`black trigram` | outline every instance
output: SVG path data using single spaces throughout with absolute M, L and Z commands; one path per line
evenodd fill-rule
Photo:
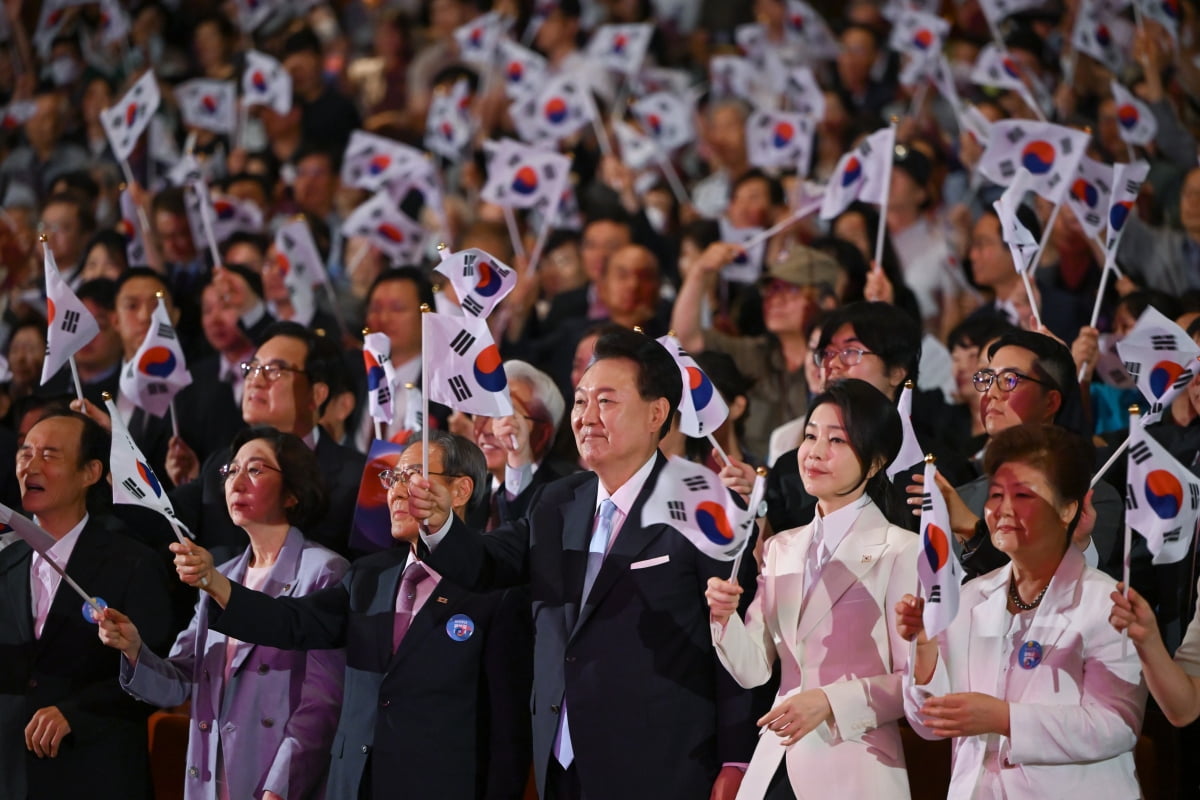
M 511 271 L 502 266 L 498 263 L 492 262 L 490 266 L 497 273 L 503 278 L 507 278 Z
M 476 341 L 476 337 L 464 330 L 461 330 L 454 338 L 451 343 L 451 348 L 460 356 L 464 356 L 469 351 Z
M 155 382 L 147 384 L 146 389 L 147 393 L 151 395 L 157 395 L 169 393 L 169 389 L 166 384 Z
M 929 596 L 927 600 L 928 603 L 941 603 L 941 585 L 935 585 L 930 590 Z
M 872 151 L 872 149 L 869 143 L 869 140 L 865 140 L 860 144 L 859 150 L 863 157 L 869 157 Z
M 296 241 L 290 236 L 283 233 L 281 237 L 284 251 L 290 253 L 296 246 Z
M 164 323 L 159 323 L 157 330 L 157 336 L 162 339 L 173 340 L 177 338 L 171 325 Z
M 377 401 L 380 406 L 387 405 L 391 400 L 391 391 L 388 385 L 385 382 L 378 390 L 377 396 L 378 400 Z
M 1097 225 L 1100 223 L 1101 219 L 1099 215 L 1093 212 L 1089 212 L 1085 214 L 1085 221 L 1090 225 Z
M 467 383 L 461 375 L 456 375 L 449 379 L 449 384 L 452 391 L 458 401 L 461 402 L 471 397 L 472 393 Z
M 1175 338 L 1172 334 L 1157 334 L 1151 336 L 1152 349 L 1157 351 L 1166 350 L 1177 350 Z
M 1099 178 L 1094 181 L 1104 194 L 1108 194 L 1111 193 L 1111 188 L 1107 184 L 1105 180 L 1101 178 Z
M 122 481 L 122 485 L 127 492 L 140 500 L 145 498 L 146 494 L 144 490 L 137 483 L 134 478 L 130 477 Z
M 695 475 L 684 478 L 682 482 L 691 492 L 709 490 L 709 481 L 702 475 Z
M 1136 196 L 1140 190 L 1140 182 L 1132 180 L 1127 180 L 1125 186 L 1125 193 L 1131 196 Z
M 1176 391 L 1180 390 L 1192 381 L 1194 377 L 1193 370 L 1189 368 L 1179 375 L 1179 376 L 1173 384 L 1171 388 Z
M 1152 457 L 1152 453 L 1148 445 L 1144 441 L 1140 441 L 1130 448 L 1130 457 L 1134 460 L 1136 464 L 1140 465 Z
M 1065 155 L 1071 155 L 1073 148 L 1073 143 L 1071 139 L 1067 137 L 1063 137 L 1060 141 L 1059 145 L 1061 152 Z
M 461 304 L 464 310 L 476 317 L 482 316 L 483 306 L 477 299 L 470 295 L 468 295 L 463 299 Z
M 1193 483 L 1188 484 L 1190 500 L 1190 508 L 1194 511 L 1200 508 L 1200 485 Z
M 1161 401 L 1157 401 L 1151 404 L 1147 412 L 1146 411 L 1147 416 L 1151 416 L 1161 414 L 1164 408 L 1164 405 Z
M 1026 135 L 1024 129 L 1018 126 L 1013 126 L 1006 135 L 1006 137 L 1011 144 L 1015 144 L 1023 140 Z
M 1123 363 L 1127 373 L 1128 372 L 1130 376 L 1136 380 L 1140 376 L 1141 363 L 1128 361 Z
M 1062 178 L 1062 174 L 1056 171 L 1050 177 L 1047 182 L 1050 188 L 1054 188 L 1061 182 Z
M 675 500 L 667 502 L 668 511 L 671 519 L 679 522 L 683 522 L 687 521 L 688 517 L 685 504 L 681 501 Z
M 1163 535 L 1164 544 L 1173 543 L 1179 540 L 1181 536 L 1182 530 L 1179 526 L 1171 530 L 1166 531 Z
M 475 253 L 468 253 L 463 256 L 463 261 L 462 274 L 466 277 L 473 277 L 475 273 L 474 265 L 478 257 Z
M 65 332 L 73 334 L 76 332 L 80 318 L 80 313 L 75 310 L 66 310 L 60 327 Z
M 1011 160 L 1007 159 L 999 163 L 998 168 L 1003 178 L 1007 180 L 1012 178 L 1016 173 L 1016 168 Z
M 1127 511 L 1134 511 L 1138 509 L 1138 502 L 1134 488 L 1131 484 L 1127 483 L 1125 498 L 1125 502 Z
M 922 494 L 922 512 L 933 511 L 933 506 L 931 494 L 928 491 Z

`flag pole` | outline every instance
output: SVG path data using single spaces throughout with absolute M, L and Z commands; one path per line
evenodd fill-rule
M 609 157 L 613 155 L 612 145 L 604 126 L 603 122 L 599 117 L 599 112 L 591 114 L 591 124 L 599 145 L 601 152 L 604 157 Z
M 85 401 L 84 397 L 79 373 L 75 357 L 76 356 L 72 355 L 68 358 L 68 363 L 70 368 L 77 397 L 80 401 Z
M 728 455 L 718 442 L 711 431 L 710 433 L 706 434 L 708 440 L 720 456 L 727 466 L 732 464 L 732 461 Z
M 192 190 L 197 196 L 199 201 L 202 225 L 204 229 L 214 267 L 221 265 L 221 259 L 216 239 L 211 215 L 212 211 L 211 204 L 207 187 L 202 176 L 197 178 L 198 184 L 204 188 L 202 192 L 193 185 Z
M 1123 590 L 1123 596 L 1128 600 L 1130 588 L 1131 572 L 1131 556 L 1132 530 L 1127 518 L 1124 527 Z M 1131 432 L 1141 411 L 1137 404 L 1129 406 L 1129 427 Z M 1122 633 L 1122 657 L 1128 656 L 1128 627 Z M 1128 437 L 1125 443 L 1128 444 Z
M 1089 324 L 1090 327 L 1095 328 L 1098 322 L 1101 306 L 1108 282 L 1111 269 L 1110 263 L 1111 259 L 1106 258 L 1101 277 Z M 1081 366 L 1077 378 L 1077 382 L 1083 382 L 1089 363 L 1085 360 Z
M 799 213 L 794 212 L 786 217 L 780 222 L 768 229 L 756 234 L 740 244 L 743 249 L 747 249 L 752 248 L 762 242 L 781 232 L 803 218 Z
M 1129 446 L 1129 437 L 1127 436 L 1103 465 L 1096 472 L 1089 484 L 1089 489 L 1093 489 L 1098 484 L 1102 477 L 1117 461 Z
M 655 145 L 658 150 L 659 165 L 676 199 L 680 206 L 691 205 L 691 198 L 678 173 L 669 157 L 655 141 Z
M 137 214 L 138 222 L 141 227 L 143 241 L 148 242 L 152 233 L 149 221 L 144 208 L 140 203 L 135 203 Z M 123 158 L 119 160 L 127 187 L 132 187 L 136 182 L 127 159 Z M 153 157 L 148 153 L 148 162 L 153 162 Z
M 428 360 L 428 330 L 426 322 L 427 315 L 433 312 L 429 304 L 422 303 L 420 307 L 422 314 L 422 324 L 421 385 L 423 410 L 421 439 L 422 443 L 422 477 L 428 480 L 429 401 L 428 384 L 429 377 Z
M 886 219 L 891 182 L 892 165 L 895 151 L 895 136 L 898 120 L 896 116 L 892 116 L 890 122 L 891 134 L 889 148 L 891 152 L 887 160 L 887 169 L 884 175 L 883 189 L 879 211 L 879 218 L 876 236 L 874 265 L 873 269 L 882 271 L 882 264 L 887 223 Z
M 514 210 L 509 206 L 504 206 L 503 211 L 507 228 L 514 252 L 520 259 L 525 260 L 527 255 L 523 242 L 520 236 Z
M 738 575 L 743 558 L 750 541 L 751 537 L 747 536 L 734 560 L 729 580 L 737 582 Z M 769 473 L 768 467 L 761 466 L 756 469 L 756 478 L 755 485 L 751 492 L 751 501 L 755 500 L 756 492 L 755 490 L 758 486 L 760 481 L 765 481 Z M 757 510 L 756 508 L 747 509 L 751 514 L 755 514 Z

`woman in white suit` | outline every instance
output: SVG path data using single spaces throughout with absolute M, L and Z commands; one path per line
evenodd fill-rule
M 890 524 L 876 503 L 886 497 L 888 484 L 884 469 L 899 450 L 902 437 L 900 419 L 891 401 L 868 383 L 851 378 L 836 383 L 812 402 L 797 457 L 804 486 L 817 500 L 817 515 L 812 524 L 780 533 L 765 541 L 758 591 L 743 620 L 736 612 L 741 587 L 712 577 L 706 591 L 712 618 L 712 638 L 721 662 L 740 685 L 749 688 L 766 683 L 778 658 L 782 666 L 782 682 L 774 707 L 757 722 L 764 729 L 737 796 L 743 800 L 838 797 L 909 798 L 909 789 L 897 721 L 903 715 L 902 678 L 907 648 L 889 624 L 891 607 L 916 583 L 916 535 Z
M 1108 623 L 1113 579 L 1086 565 L 1082 553 L 1070 544 L 1092 473 L 1091 447 L 1083 438 L 1053 425 L 1026 424 L 1007 429 L 989 441 L 983 465 L 990 484 L 984 511 L 992 542 L 1012 562 L 963 585 L 958 611 L 947 629 L 931 640 L 924 635 L 921 600 L 908 595 L 896 606 L 897 628 L 905 639 L 916 637 L 916 655 L 905 694 L 905 711 L 915 730 L 929 739 L 953 737 L 951 800 L 1081 797 L 1121 800 L 1140 797 L 1133 756 L 1146 698 L 1136 651 L 1124 647 L 1120 636 Z

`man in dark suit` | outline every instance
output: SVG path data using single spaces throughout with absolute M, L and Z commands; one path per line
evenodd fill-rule
M 0 666 L 0 797 L 15 799 L 86 796 L 124 800 L 150 797 L 145 720 L 153 709 L 129 697 L 118 684 L 118 663 L 99 641 L 95 626 L 84 619 L 80 598 L 27 543 L 18 540 L 0 550 Z M 109 491 L 106 480 L 109 437 L 96 422 L 73 412 L 54 412 L 32 426 L 18 452 L 15 465 L 24 507 L 57 542 L 47 553 L 87 591 L 130 612 L 145 637 L 163 647 L 170 643 L 166 574 L 152 551 L 108 529 L 101 517 L 89 515 L 88 491 L 101 495 Z
M 572 424 L 580 454 L 594 471 L 573 475 L 545 487 L 523 518 L 481 537 L 450 514 L 450 494 L 435 482 L 414 478 L 410 483 L 410 507 L 435 532 L 422 537 L 431 551 L 427 562 L 447 577 L 479 590 L 529 583 L 532 592 L 535 639 L 533 726 L 535 771 L 542 798 L 663 798 L 734 797 L 753 739 L 749 697 L 721 678 L 711 642 L 708 613 L 701 595 L 708 576 L 728 574 L 729 564 L 708 559 L 678 531 L 665 525 L 640 526 L 641 511 L 666 460 L 656 450 L 674 415 L 683 389 L 674 359 L 654 339 L 623 329 L 599 338 L 592 362 L 575 391 Z
M 327 796 L 340 800 L 395 797 L 512 800 L 522 797 L 528 779 L 530 756 L 528 696 L 532 675 L 532 628 L 527 605 L 518 611 L 502 601 L 501 593 L 475 594 L 441 577 L 416 558 L 412 547 L 400 547 L 358 559 L 340 585 L 300 598 L 275 599 L 227 581 L 198 549 L 177 558 L 184 581 L 204 587 L 224 610 L 211 615 L 211 627 L 238 639 L 280 648 L 316 649 L 346 647 L 347 665 L 343 710 L 333 747 Z M 460 518 L 483 499 L 488 472 L 481 452 L 465 438 L 431 430 L 427 472 L 446 492 L 454 514 Z M 388 489 L 393 538 L 412 544 L 418 540 L 418 523 L 408 510 L 408 485 L 422 469 L 422 447 L 416 442 L 402 453 L 396 466 L 380 475 Z
M 241 406 L 243 421 L 248 425 L 269 425 L 302 438 L 314 450 L 330 494 L 329 510 L 316 525 L 304 532 L 307 537 L 344 555 L 348 550 L 348 534 L 365 461 L 362 455 L 337 443 L 315 423 L 329 397 L 328 373 L 340 356 L 334 343 L 293 322 L 276 322 L 266 331 L 264 340 L 248 363 Z M 201 465 L 188 447 L 173 443 L 166 469 L 178 487 L 169 494 L 178 516 L 196 536 L 199 544 L 215 552 L 219 562 L 246 548 L 246 534 L 229 519 L 219 468 L 232 458 L 228 446 L 217 447 Z

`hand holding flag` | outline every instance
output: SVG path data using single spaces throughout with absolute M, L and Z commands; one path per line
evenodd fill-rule
M 720 477 L 705 466 L 673 456 L 659 473 L 653 489 L 643 507 L 641 525 L 645 527 L 661 524 L 674 528 L 706 556 L 723 561 L 733 561 L 738 557 L 752 532 L 756 516 L 754 507 L 743 509 L 733 495 L 722 483 Z

